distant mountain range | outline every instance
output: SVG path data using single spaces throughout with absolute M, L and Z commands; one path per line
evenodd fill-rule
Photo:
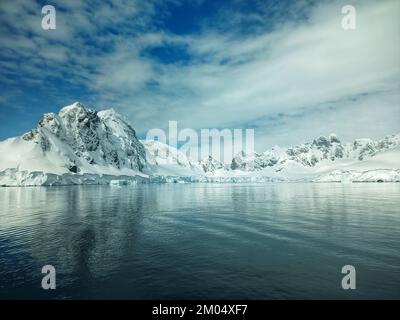
M 0 186 L 58 185 L 81 184 L 120 184 L 166 182 L 252 182 L 285 181 L 344 182 L 400 182 L 400 134 L 387 136 L 381 140 L 358 139 L 351 143 L 342 143 L 334 133 L 327 137 L 320 137 L 311 142 L 288 148 L 275 147 L 262 153 L 247 154 L 243 151 L 236 155 L 228 166 L 210 157 L 199 161 L 189 158 L 177 149 L 157 141 L 139 141 L 133 128 L 124 118 L 112 109 L 98 112 L 88 108 L 77 102 L 63 108 L 57 113 L 46 113 L 39 122 L 36 128 L 23 135 L 0 142 Z

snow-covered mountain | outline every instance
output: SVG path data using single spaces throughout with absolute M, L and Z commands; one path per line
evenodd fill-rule
M 358 139 L 351 143 L 342 143 L 333 133 L 328 137 L 320 137 L 311 142 L 284 149 L 283 148 L 275 147 L 261 154 L 258 153 L 247 155 L 242 152 L 237 155 L 233 160 L 231 168 L 249 171 L 261 170 L 270 167 L 274 167 L 280 170 L 284 169 L 289 163 L 296 164 L 306 167 L 316 167 L 322 163 L 338 162 L 345 160 L 366 160 L 381 152 L 395 147 L 400 145 L 400 135 L 396 135 L 388 136 L 381 140 L 375 141 L 368 139 Z
M 60 176 L 65 174 L 122 175 L 139 175 L 144 176 L 143 171 L 146 165 L 146 155 L 144 147 L 137 138 L 134 129 L 119 115 L 112 110 L 97 112 L 91 109 L 86 108 L 78 102 L 63 108 L 57 113 L 46 113 L 35 128 L 22 136 L 8 139 L 0 143 L 0 184 L 10 184 L 10 180 L 26 179 L 28 183 L 35 183 L 30 176 L 34 175 L 38 180 L 46 179 L 45 174 L 51 174 Z
M 320 137 L 310 142 L 288 148 L 275 147 L 262 153 L 247 154 L 242 151 L 235 156 L 230 165 L 225 165 L 209 156 L 201 160 L 191 159 L 179 150 L 158 141 L 139 141 L 132 126 L 112 109 L 98 112 L 88 108 L 77 102 L 63 108 L 57 113 L 46 113 L 39 122 L 36 128 L 23 135 L 0 142 L 0 185 L 7 186 L 77 184 L 106 184 L 115 180 L 133 182 L 197 181 L 226 182 L 277 181 L 297 180 L 322 182 L 369 181 L 400 181 L 400 135 L 388 136 L 381 140 L 358 139 L 351 143 L 343 143 L 333 134 L 328 137 Z
M 343 143 L 333 134 L 328 137 L 320 137 L 311 142 L 288 148 L 275 147 L 262 153 L 246 154 L 242 151 L 235 156 L 229 166 L 224 165 L 212 157 L 208 157 L 198 162 L 200 169 L 196 162 L 188 159 L 186 155 L 160 142 L 151 143 L 151 155 L 157 159 L 157 164 L 163 168 L 163 173 L 167 173 L 166 167 L 173 168 L 174 175 L 190 176 L 202 177 L 201 181 L 221 181 L 232 182 L 243 181 L 247 182 L 256 181 L 305 181 L 328 182 L 355 181 L 399 181 L 400 165 L 400 135 L 388 136 L 381 140 L 375 141 L 368 139 L 358 139 L 351 143 Z M 170 153 L 167 162 L 165 155 L 168 149 Z M 179 156 L 179 161 L 175 161 L 177 152 Z M 192 174 L 188 173 L 188 169 L 192 170 Z M 145 148 L 148 149 L 148 141 Z
M 219 161 L 215 159 L 211 156 L 208 156 L 200 161 L 199 164 L 200 164 L 203 171 L 207 174 L 218 174 L 218 172 L 222 172 L 226 170 L 227 168 Z
M 146 149 L 146 157 L 148 166 L 148 170 L 152 175 L 167 176 L 202 176 L 204 173 L 200 164 L 196 161 L 188 158 L 185 154 L 174 148 L 158 141 L 146 141 L 141 141 Z

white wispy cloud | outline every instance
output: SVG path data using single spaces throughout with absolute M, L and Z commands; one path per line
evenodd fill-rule
M 37 19 L 38 5 L 17 1 L 7 2 L 8 7 L 2 5 L 0 37 L 2 49 L 11 56 L 19 55 L 27 63 L 21 64 L 12 59 L 1 63 L 0 81 L 8 81 L 10 74 L 25 74 L 27 80 L 43 81 L 50 76 L 84 87 L 91 95 L 86 102 L 98 107 L 112 107 L 126 115 L 141 134 L 154 127 L 166 128 L 169 120 L 178 120 L 180 128 L 243 127 L 255 127 L 258 150 L 277 143 L 287 145 L 335 131 L 346 140 L 361 136 L 377 137 L 399 131 L 400 105 L 398 92 L 400 88 L 400 4 L 397 0 L 356 2 L 357 30 L 345 31 L 341 27 L 343 1 L 324 2 L 311 6 L 308 2 L 299 1 L 286 12 L 279 8 L 282 4 L 259 1 L 255 12 L 237 12 L 228 7 L 222 9 L 213 17 L 205 20 L 200 32 L 187 35 L 173 34 L 163 28 L 159 6 L 169 7 L 159 1 L 100 1 L 54 3 L 61 8 L 57 16 L 57 31 L 51 34 L 42 31 Z M 167 63 L 147 53 L 154 48 L 181 50 L 189 58 Z M 255 23 L 256 27 L 243 33 L 243 25 Z M 16 30 L 15 21 L 23 18 L 23 23 Z M 10 29 L 15 33 L 11 38 Z M 79 100 L 80 96 L 69 99 Z

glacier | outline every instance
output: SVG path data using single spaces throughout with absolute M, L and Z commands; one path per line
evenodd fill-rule
M 112 109 L 100 111 L 88 108 L 77 102 L 63 108 L 57 113 L 45 113 L 35 128 L 19 137 L 14 137 L 0 142 L 0 186 L 42 186 L 96 184 L 106 184 L 116 186 L 144 183 L 193 183 L 197 182 L 216 183 L 257 183 L 290 181 L 294 182 L 303 181 L 319 183 L 330 182 L 400 182 L 400 134 L 387 136 L 380 140 L 358 139 L 352 142 L 343 142 L 334 134 L 324 137 L 318 137 L 313 141 L 287 148 L 283 148 L 276 146 L 262 153 L 247 154 L 243 151 L 235 155 L 229 165 L 224 164 L 209 156 L 200 160 L 192 159 L 177 149 L 158 141 L 139 140 L 134 129 L 125 118 Z

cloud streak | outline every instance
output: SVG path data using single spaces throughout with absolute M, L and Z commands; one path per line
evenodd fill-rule
M 341 7 L 346 3 L 339 1 L 315 3 L 306 0 L 291 3 L 256 1 L 247 10 L 235 11 L 235 5 L 222 5 L 216 14 L 205 16 L 198 30 L 188 34 L 172 33 L 163 23 L 182 2 L 166 2 L 110 1 L 64 2 L 56 3 L 58 23 L 56 32 L 52 34 L 42 31 L 37 16 L 40 11 L 38 4 L 15 1 L 0 5 L 0 35 L 2 50 L 0 82 L 16 88 L 43 85 L 57 103 L 64 104 L 77 100 L 102 108 L 111 107 L 126 115 L 141 134 L 154 127 L 166 128 L 169 120 L 177 120 L 180 126 L 193 128 L 256 127 L 256 146 L 260 150 L 276 143 L 287 145 L 334 131 L 348 140 L 362 135 L 375 137 L 400 131 L 399 125 L 392 120 L 400 118 L 399 93 L 400 85 L 400 3 L 389 1 L 366 1 L 357 3 L 357 30 L 347 32 L 341 28 Z M 194 5 L 194 10 L 208 4 L 201 1 Z M 19 19 L 24 22 L 18 27 L 14 23 Z M 0 99 L 0 107 L 4 108 L 5 102 Z

